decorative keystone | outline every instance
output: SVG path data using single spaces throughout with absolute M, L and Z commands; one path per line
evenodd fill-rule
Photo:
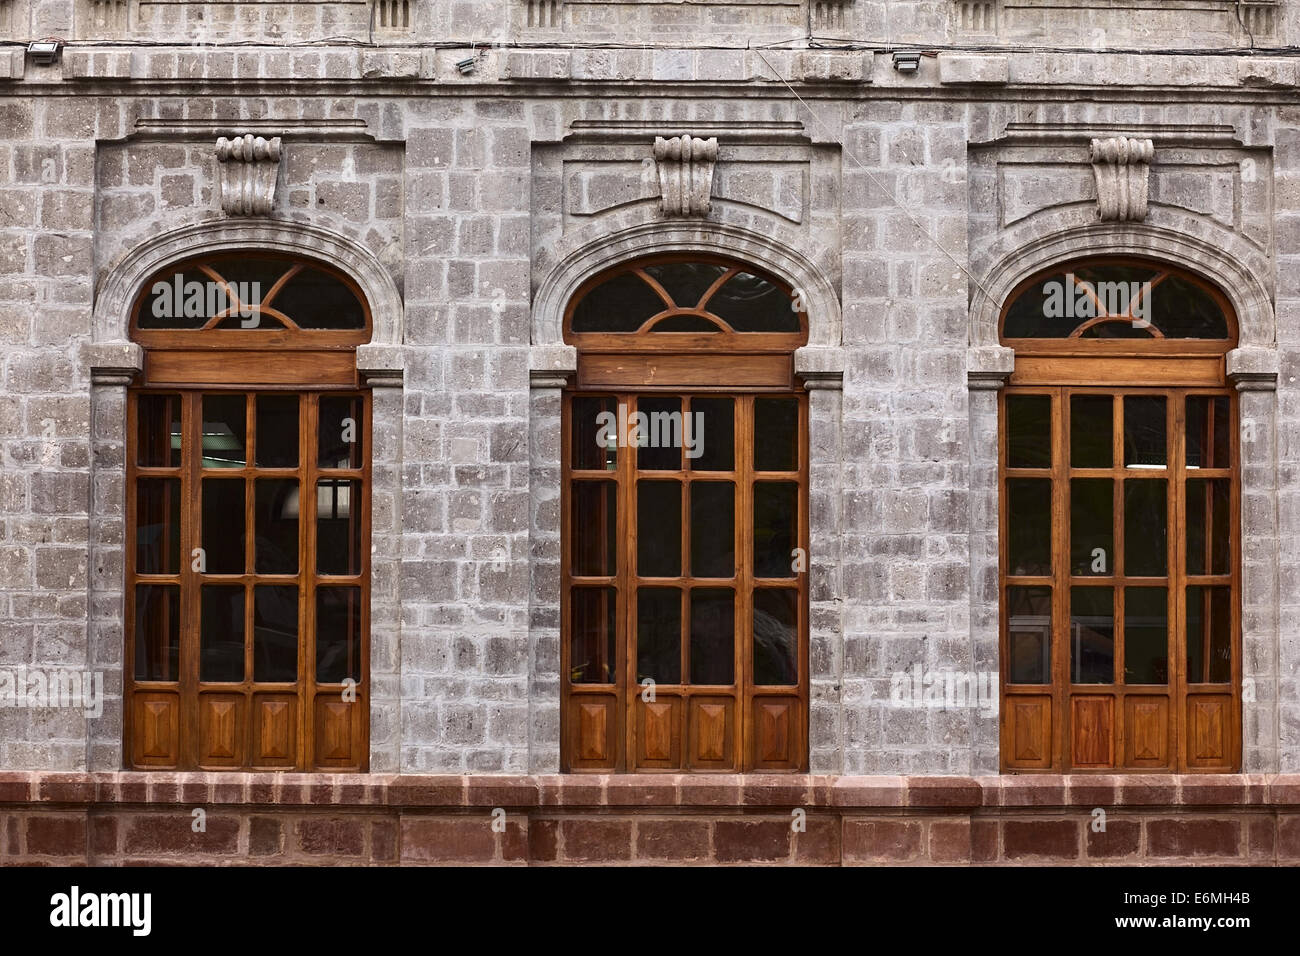
M 653 150 L 660 184 L 660 208 L 663 215 L 703 217 L 710 211 L 713 174 L 718 152 L 716 136 L 705 140 L 685 134 L 674 138 L 656 137 Z
M 228 215 L 269 215 L 272 208 L 281 152 L 281 137 L 275 137 L 269 140 L 249 134 L 229 139 L 222 137 L 217 140 L 216 151 L 220 175 L 220 194 L 222 209 Z
M 1096 180 L 1099 219 L 1111 221 L 1142 221 L 1147 215 L 1149 165 L 1154 153 L 1153 140 L 1117 137 L 1105 139 L 1091 139 L 1090 156 Z

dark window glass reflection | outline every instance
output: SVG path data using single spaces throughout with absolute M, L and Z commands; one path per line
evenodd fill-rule
M 796 522 L 798 499 L 798 484 L 793 482 L 756 482 L 753 486 L 753 545 L 754 549 L 753 564 L 755 576 L 761 578 L 787 578 L 796 576 L 793 567 L 793 549 L 797 547 Z
M 1167 544 L 1167 513 L 1166 480 L 1129 480 L 1124 482 L 1124 546 L 1125 558 L 1124 573 L 1129 576 L 1163 576 L 1167 574 L 1168 563 Z
M 734 593 L 731 589 L 696 589 L 691 592 L 690 673 L 692 684 L 729 685 L 734 682 Z
M 1189 574 L 1228 574 L 1230 569 L 1230 531 L 1231 527 L 1230 480 L 1189 478 L 1186 483 L 1186 550 L 1187 570 Z
M 754 590 L 753 619 L 753 664 L 754 684 L 762 686 L 790 686 L 798 683 L 797 609 L 798 591 L 788 588 L 763 588 Z
M 362 482 L 354 479 L 320 479 L 317 484 L 316 494 L 317 528 L 317 569 L 320 574 L 353 575 L 361 573 L 363 562 L 361 527 L 362 495 Z
M 1007 591 L 1007 606 L 1009 661 L 1009 681 L 1014 684 L 1042 684 L 1051 682 L 1051 658 L 1052 590 L 1047 587 L 1009 587 Z
M 241 479 L 203 479 L 202 484 L 202 520 L 201 537 L 207 573 L 215 574 L 240 574 L 245 572 L 245 481 Z
M 1124 630 L 1125 684 L 1166 684 L 1168 680 L 1168 627 L 1167 592 L 1165 588 L 1146 588 L 1130 587 L 1125 589 Z
M 181 405 L 179 396 L 166 394 L 144 394 L 139 397 L 137 416 L 137 463 L 146 467 L 179 467 L 181 459 Z
M 689 448 L 686 460 L 688 468 L 695 471 L 732 471 L 735 466 L 735 446 L 734 400 L 729 398 L 693 398 L 690 403 L 690 409 L 695 417 L 692 422 L 693 436 L 696 442 L 695 457 L 691 457 Z
M 364 412 L 362 400 L 359 396 L 322 396 L 319 402 L 318 433 L 318 465 L 322 468 L 362 468 Z
M 689 484 L 690 515 L 691 574 L 697 577 L 724 578 L 733 576 L 735 569 L 735 518 L 734 485 L 729 482 L 696 482 Z
M 202 397 L 202 443 L 203 455 L 202 468 L 243 468 L 247 462 L 247 454 L 245 397 L 241 395 L 227 395 L 207 394 Z
M 1226 468 L 1231 466 L 1231 427 L 1229 423 L 1229 398 L 1225 396 L 1189 396 L 1186 401 L 1186 465 L 1188 469 L 1209 468 Z
M 641 397 L 636 402 L 635 436 L 629 436 L 628 441 L 638 444 L 637 468 L 644 470 L 679 470 L 682 466 L 685 439 L 681 400 L 676 398 L 655 398 Z
M 316 656 L 316 681 L 323 684 L 338 684 L 347 679 L 360 682 L 361 672 L 362 617 L 362 593 L 359 587 L 319 587 L 316 592 L 316 621 L 315 634 Z
M 639 481 L 637 485 L 638 508 L 637 541 L 637 574 L 643 577 L 678 577 L 681 573 L 682 558 L 681 535 L 681 485 L 676 481 Z
M 676 588 L 640 588 L 637 592 L 637 630 L 636 637 L 638 668 L 637 683 L 649 679 L 661 684 L 672 685 L 681 684 L 681 591 Z
M 135 622 L 134 640 L 135 662 L 134 672 L 136 681 L 178 681 L 180 617 L 179 612 L 179 586 L 161 583 L 161 585 L 137 585 L 135 592 Z
M 140 573 L 176 574 L 180 569 L 180 480 L 173 478 L 139 478 L 137 482 L 136 505 L 136 570 Z
M 255 513 L 256 531 L 255 564 L 257 572 L 273 574 L 293 574 L 297 572 L 299 547 L 298 532 L 300 509 L 299 485 L 297 479 L 258 479 L 255 484 Z
M 1006 395 L 1007 463 L 1009 467 L 1046 468 L 1051 466 L 1051 397 L 1046 395 L 1017 395 Z
M 256 407 L 255 458 L 257 466 L 271 468 L 296 467 L 298 463 L 299 441 L 298 423 L 299 419 L 299 399 L 297 395 L 263 394 L 256 397 Z
M 584 481 L 571 484 L 571 508 L 572 572 L 576 575 L 603 576 L 616 574 L 617 569 L 617 533 L 616 510 L 617 493 L 615 482 L 588 482 Z
M 1167 463 L 1166 399 L 1162 396 L 1130 396 L 1123 398 L 1125 466 L 1129 468 L 1163 468 Z
M 1114 399 L 1110 396 L 1084 395 L 1072 395 L 1070 415 L 1071 465 L 1076 468 L 1112 468 L 1113 456 L 1113 436 L 1114 426 L 1113 409 Z
M 1114 682 L 1114 630 L 1113 589 L 1109 587 L 1072 587 L 1070 615 L 1071 681 L 1077 684 L 1110 684 Z
M 1212 587 L 1190 586 L 1186 589 L 1186 630 L 1187 680 L 1189 684 L 1206 683 L 1227 683 L 1231 681 L 1231 589 L 1227 587 Z
M 579 470 L 615 470 L 618 458 L 620 436 L 617 403 L 613 397 L 573 398 L 570 411 L 571 435 L 571 463 L 573 468 Z
M 797 399 L 777 398 L 757 398 L 755 402 L 754 465 L 756 471 L 796 471 L 799 466 L 798 444 L 799 436 L 799 408 Z
M 200 653 L 200 680 L 204 682 L 239 682 L 244 679 L 245 659 L 245 592 L 242 585 L 205 585 L 201 589 Z
M 614 588 L 574 588 L 571 593 L 570 608 L 570 681 L 577 684 L 615 684 L 616 594 Z
M 1071 573 L 1075 575 L 1113 575 L 1113 481 L 1109 479 L 1075 479 L 1070 481 L 1071 522 L 1070 527 L 1071 557 Z
M 1050 574 L 1051 520 L 1051 484 L 1049 479 L 1008 479 L 1007 487 L 1008 574 L 1020 576 Z
M 291 682 L 297 680 L 298 636 L 298 590 L 296 586 L 274 585 L 254 587 L 254 679 L 258 682 Z

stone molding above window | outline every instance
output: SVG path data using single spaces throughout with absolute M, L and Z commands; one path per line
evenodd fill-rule
M 1111 0 L 1100 0 L 1086 5 L 1064 4 L 1056 0 L 952 0 L 949 22 L 953 37 L 991 37 L 1008 44 L 1029 43 L 1101 52 L 1120 49 L 1246 48 L 1275 45 L 1280 21 L 1278 0 Z

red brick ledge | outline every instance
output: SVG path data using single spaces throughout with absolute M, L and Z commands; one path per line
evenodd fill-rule
M 0 805 L 224 805 L 416 809 L 539 808 L 622 808 L 649 811 L 668 808 L 758 809 L 775 807 L 841 810 L 892 808 L 940 812 L 1006 808 L 1245 808 L 1300 809 L 1300 774 L 1144 775 L 913 776 L 594 774 L 496 775 L 326 774 L 215 772 L 208 773 L 0 771 Z

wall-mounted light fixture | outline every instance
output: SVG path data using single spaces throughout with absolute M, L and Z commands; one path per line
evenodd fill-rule
M 61 40 L 54 38 L 47 38 L 30 42 L 27 48 L 27 55 L 34 64 L 47 65 L 54 63 L 58 58 L 63 44 Z
M 893 53 L 893 67 L 897 72 L 904 73 L 913 73 L 918 72 L 921 55 L 921 53 L 916 51 L 900 51 Z
M 471 55 L 471 57 L 461 60 L 456 63 L 456 67 L 461 74 L 468 75 L 474 73 L 477 63 L 477 57 Z

